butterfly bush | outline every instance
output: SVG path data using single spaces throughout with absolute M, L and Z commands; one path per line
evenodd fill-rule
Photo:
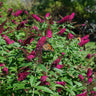
M 75 39 L 76 35 L 73 31 L 73 27 L 72 21 L 75 17 L 75 13 L 73 12 L 70 14 L 64 17 L 60 20 L 56 21 L 52 20 L 54 19 L 49 12 L 47 13 L 43 16 L 37 15 L 32 12 L 30 12 L 27 10 L 21 9 L 14 11 L 14 8 L 7 8 L 6 12 L 7 12 L 5 16 L 5 11 L 2 11 L 1 15 L 3 16 L 0 20 L 0 53 L 0 94 L 4 95 L 16 95 L 21 96 L 21 92 L 23 96 L 32 94 L 30 95 L 36 96 L 34 95 L 47 96 L 79 96 L 96 95 L 96 93 L 93 87 L 91 89 L 90 85 L 94 83 L 95 79 L 94 73 L 92 68 L 94 64 L 95 65 L 93 61 L 92 61 L 95 57 L 95 55 L 89 52 L 86 52 L 86 50 L 83 50 L 84 45 L 90 41 L 89 39 L 89 35 L 82 36 L 80 42 L 76 37 Z M 3 10 L 3 4 L 1 1 L 0 6 L 0 11 Z M 43 49 L 45 48 L 46 50 Z M 86 88 L 88 87 L 89 89 Z

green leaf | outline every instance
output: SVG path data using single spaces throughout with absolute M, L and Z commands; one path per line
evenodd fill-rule
M 33 75 L 32 77 L 31 75 L 30 80 L 31 87 L 35 84 L 36 80 L 36 79 Z
M 55 84 L 55 87 L 60 87 L 65 88 L 63 86 L 59 84 Z
M 40 81 L 36 83 L 35 86 L 37 86 L 42 82 Z
M 93 90 L 96 91 L 96 87 L 94 87 Z
M 36 67 L 41 69 L 46 72 L 47 72 L 47 71 L 46 67 L 42 64 L 40 64 Z
M 13 88 L 10 84 L 6 89 L 10 89 Z
M 49 88 L 42 86 L 37 86 L 36 88 L 39 90 L 41 90 L 48 93 L 52 93 L 53 95 L 53 93 Z
M 64 89 L 71 94 L 69 95 L 71 96 L 76 96 L 76 93 L 75 95 L 74 91 L 71 90 L 67 88 L 68 89 Z
M 16 90 L 21 89 L 25 89 L 25 83 L 15 83 L 14 85 L 13 83 L 13 88 Z
M 54 72 L 55 71 L 59 73 L 63 73 L 63 70 L 56 68 L 54 68 Z
M 80 87 L 81 85 L 82 87 L 82 83 L 75 81 L 73 82 Z
M 20 66 L 21 67 L 28 66 L 32 65 L 32 62 L 28 62 L 30 63 L 25 63 Z

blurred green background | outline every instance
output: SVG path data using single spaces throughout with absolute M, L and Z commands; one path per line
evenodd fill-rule
M 56 20 L 60 19 L 59 15 L 63 16 L 64 18 L 64 16 L 72 13 L 73 12 L 75 12 L 76 13 L 75 18 L 76 21 L 83 23 L 86 19 L 90 22 L 96 23 L 96 0 L 4 0 L 2 1 L 7 3 L 5 4 L 8 4 L 9 7 L 13 7 L 14 10 L 23 8 L 29 10 L 30 12 L 30 10 L 37 14 L 45 15 L 47 13 L 45 12 L 50 12 L 52 16 L 54 16 L 55 21 Z M 1 1 L 3 0 L 0 0 Z

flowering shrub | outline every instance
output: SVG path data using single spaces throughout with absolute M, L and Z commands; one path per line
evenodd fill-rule
M 80 96 L 82 95 L 78 95 L 81 91 L 86 89 L 86 86 L 82 87 L 82 82 L 84 81 L 84 77 L 80 74 L 86 75 L 86 71 L 88 69 L 87 76 L 88 77 L 87 84 L 90 85 L 94 79 L 92 76 L 92 71 L 87 68 L 91 67 L 95 63 L 92 61 L 94 58 L 94 56 L 88 56 L 91 55 L 84 50 L 83 51 L 83 47 L 89 40 L 88 35 L 82 37 L 80 42 L 77 38 L 76 39 L 74 33 L 72 30 L 73 27 L 71 22 L 75 15 L 74 11 L 71 15 L 66 16 L 58 22 L 52 20 L 52 18 L 48 12 L 44 17 L 39 17 L 39 15 L 33 14 L 26 14 L 28 10 L 19 10 L 15 12 L 11 11 L 10 15 L 3 14 L 0 19 L 0 47 L 0 92 L 2 96 L 7 95 L 16 95 L 21 96 L 28 95 L 36 96 L 40 95 L 45 96 L 76 96 Z M 3 5 L 2 7 L 0 10 L 3 10 Z M 9 10 L 7 11 L 10 11 L 10 7 Z M 80 77 L 80 82 L 79 80 Z

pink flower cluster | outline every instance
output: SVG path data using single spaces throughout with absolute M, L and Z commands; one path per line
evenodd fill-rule
M 11 9 L 10 7 L 8 11 L 12 11 L 12 7 Z
M 49 11 L 47 14 L 46 12 L 45 19 L 49 17 L 50 15 Z
M 66 54 L 63 52 L 61 54 L 62 56 L 61 56 L 60 56 L 52 63 L 52 67 L 56 67 L 56 68 L 60 69 L 64 67 L 64 65 L 59 65 L 59 61 L 60 62 L 62 57 L 64 55 Z
M 68 21 L 71 22 L 75 15 L 74 11 L 71 15 L 68 15 L 63 18 L 59 21 L 56 22 L 59 23 L 61 24 L 64 23 Z
M 85 45 L 85 44 L 89 42 L 89 35 L 85 35 L 87 36 L 82 37 L 80 43 L 77 44 L 80 46 L 80 47 Z
M 51 29 L 48 28 L 47 32 L 47 36 L 48 38 L 52 38 L 52 34 Z
M 86 91 L 85 91 L 82 93 L 75 96 L 88 96 Z
M 55 83 L 63 86 L 65 86 L 66 83 L 63 81 L 60 82 L 58 81 Z M 57 91 L 57 92 L 61 92 L 62 88 L 58 88 Z
M 86 57 L 86 58 L 91 59 L 91 54 L 88 54 Z
M 5 75 L 9 74 L 8 73 L 8 68 L 3 66 L 5 66 L 5 64 L 4 63 L 0 63 L 0 67 L 4 67 L 3 70 L 2 70 Z
M 50 82 L 47 81 L 48 76 L 41 76 L 40 82 L 41 81 L 40 85 L 50 85 Z
M 32 38 L 35 36 L 29 36 L 28 38 L 24 40 L 25 41 L 20 40 L 21 44 L 22 42 L 24 46 L 28 44 L 31 45 L 31 43 L 34 39 Z M 33 35 L 34 35 L 34 34 L 33 33 Z
M 29 14 L 27 10 L 24 11 L 24 12 L 27 16 Z
M 59 35 L 63 35 L 64 31 L 65 33 L 66 28 L 64 28 L 60 30 L 57 34 Z
M 90 95 L 91 96 L 96 96 L 96 91 L 91 90 Z
M 28 57 L 27 55 L 27 60 L 29 61 L 34 58 L 35 58 L 35 51 L 32 51 L 29 55 Z
M 4 30 L 3 25 L 4 26 L 6 24 L 7 20 L 5 20 L 0 26 L 0 33 L 1 35 L 3 31 L 7 31 L 6 30 L 7 28 Z
M 41 22 L 41 17 L 40 19 L 37 15 L 33 14 L 32 13 L 32 17 L 37 21 Z
M 6 64 L 1 63 L 0 62 L 0 66 L 2 67 Z
M 10 40 L 9 37 L 3 34 L 2 36 L 8 45 L 14 43 L 16 42 L 14 40 Z
M 14 20 L 12 18 L 11 22 L 15 24 L 19 24 Z
M 40 51 L 41 53 L 42 55 L 42 49 L 44 44 L 46 40 L 46 38 L 47 37 L 43 36 L 38 40 L 36 47 L 36 53 L 37 55 Z
M 18 10 L 14 13 L 11 14 L 15 16 L 17 17 L 23 13 L 23 10 Z
M 36 29 L 34 30 L 37 31 L 39 30 L 37 26 L 33 26 L 30 30 Z
M 25 68 L 24 71 L 18 74 L 18 79 L 16 80 L 21 81 L 23 81 L 27 76 L 27 74 L 28 76 L 30 72 L 26 72 L 30 70 L 30 68 Z
M 88 80 L 87 81 L 87 85 L 88 85 L 93 81 L 92 72 L 91 68 L 88 68 L 87 73 Z M 84 91 L 83 93 L 76 95 L 77 96 L 87 96 L 87 92 Z M 84 79 L 84 78 L 80 73 L 79 76 L 80 81 L 83 81 Z M 93 96 L 93 95 L 92 94 L 92 96 Z
M 8 73 L 8 68 L 6 67 L 3 68 L 3 73 L 7 75 Z
M 88 68 L 87 73 L 87 75 L 88 79 L 87 84 L 90 84 L 91 83 L 93 79 L 92 76 L 92 72 L 91 68 Z
M 74 37 L 74 35 L 70 33 L 68 35 L 68 39 L 73 39 Z
M 21 22 L 20 23 L 17 27 L 17 30 L 21 30 L 20 29 L 25 27 L 25 23 L 27 23 L 27 20 L 25 20 Z M 14 23 L 15 23 L 15 22 L 14 21 Z
M 92 71 L 91 68 L 88 68 L 87 73 L 88 81 L 87 79 L 87 84 L 90 84 L 91 83 L 93 79 L 91 75 L 92 75 Z M 79 78 L 81 82 L 82 80 L 83 82 L 84 78 L 80 73 Z

